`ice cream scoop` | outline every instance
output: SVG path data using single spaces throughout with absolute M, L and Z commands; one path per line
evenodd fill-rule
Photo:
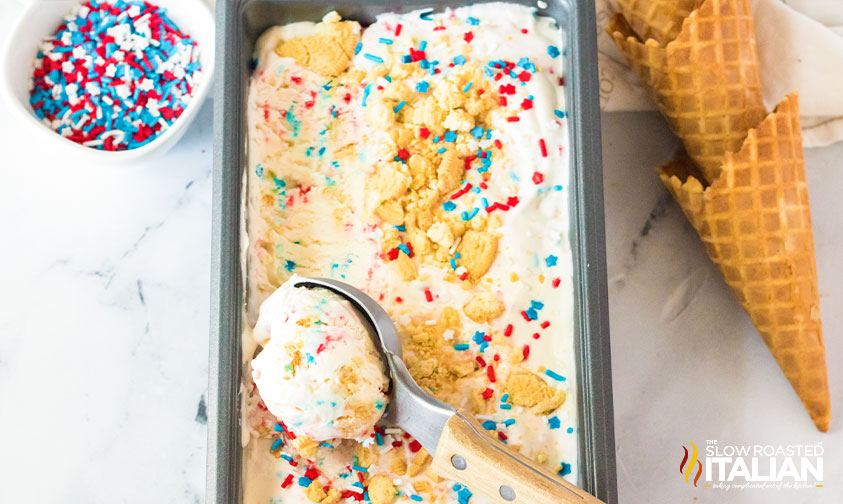
M 379 348 L 371 339 L 367 325 L 348 301 L 333 292 L 322 289 L 299 289 L 294 285 L 303 279 L 294 275 L 263 302 L 253 336 L 264 347 L 252 362 L 252 375 L 260 395 L 269 411 L 295 432 L 317 441 L 326 441 L 337 438 L 364 440 L 370 437 L 386 406 L 389 381 Z
M 369 329 L 369 333 L 387 365 L 391 380 L 390 399 L 384 418 L 387 423 L 402 428 L 416 438 L 432 456 L 432 469 L 439 475 L 459 482 L 497 503 L 549 504 L 572 503 L 595 504 L 601 501 L 490 437 L 471 414 L 458 410 L 426 393 L 413 379 L 402 359 L 401 344 L 394 324 L 383 308 L 369 296 L 344 282 L 320 278 L 303 278 L 294 285 L 301 288 L 324 288 L 343 297 L 361 314 Z

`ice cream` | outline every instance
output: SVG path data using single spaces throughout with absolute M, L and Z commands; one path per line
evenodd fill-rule
M 373 428 L 385 410 L 389 381 L 379 355 L 363 323 L 347 301 L 325 289 L 295 288 L 302 278 L 294 274 L 261 305 L 260 314 L 253 336 L 263 345 L 263 350 L 252 362 L 252 376 L 260 394 L 269 411 L 294 431 L 317 441 L 326 441 L 337 438 L 365 440 L 374 432 Z
M 248 285 L 243 356 L 244 502 L 332 502 L 369 497 L 376 504 L 399 502 L 486 502 L 467 488 L 439 478 L 429 470 L 429 455 L 410 435 L 388 425 L 377 425 L 368 440 L 302 447 L 298 431 L 268 412 L 250 374 L 257 342 L 249 333 L 261 316 L 260 304 L 293 274 L 335 278 L 350 283 L 376 299 L 392 317 L 402 338 L 403 358 L 415 380 L 435 397 L 475 414 L 490 434 L 572 481 L 576 481 L 578 447 L 573 308 L 573 265 L 569 233 L 569 162 L 563 32 L 551 19 L 535 15 L 534 8 L 493 2 L 440 12 L 426 11 L 382 15 L 365 30 L 330 13 L 321 23 L 297 23 L 269 29 L 258 39 L 248 101 L 248 236 L 244 237 Z

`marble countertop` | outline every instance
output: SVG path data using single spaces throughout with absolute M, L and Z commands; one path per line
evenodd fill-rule
M 209 298 L 212 122 L 211 103 L 207 103 L 183 140 L 171 152 L 145 166 L 108 169 L 52 157 L 0 107 L 0 133 L 4 146 L 0 168 L 0 433 L 0 499 L 4 502 L 204 502 L 204 489 Z M 840 311 L 843 238 L 840 189 L 843 185 L 843 144 L 806 151 L 834 417 L 830 434 L 818 434 L 772 357 L 708 259 L 696 235 L 655 176 L 654 167 L 668 158 L 676 144 L 655 113 L 616 113 L 603 115 L 604 173 L 619 491 L 622 503 L 837 503 L 843 501 L 843 315 Z M 689 487 L 678 473 L 684 444 L 714 439 L 723 444 L 823 444 L 825 487 L 797 490 L 722 490 Z M 0 29 L 14 9 L 0 4 Z

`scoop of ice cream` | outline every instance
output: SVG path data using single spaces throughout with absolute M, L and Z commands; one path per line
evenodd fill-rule
M 296 433 L 305 435 L 317 441 L 339 438 L 363 440 L 369 437 L 385 409 L 387 399 L 388 379 L 378 352 L 363 323 L 351 305 L 341 297 L 325 289 L 296 288 L 294 284 L 304 279 L 294 275 L 263 302 L 253 336 L 264 348 L 252 362 L 252 375 L 261 397 L 270 411 Z

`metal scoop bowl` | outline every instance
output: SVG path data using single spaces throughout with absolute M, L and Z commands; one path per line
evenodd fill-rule
M 401 428 L 413 436 L 432 456 L 431 469 L 440 476 L 462 483 L 472 490 L 483 494 L 493 502 L 501 504 L 558 504 L 562 503 L 597 504 L 601 501 L 490 437 L 473 416 L 438 400 L 426 392 L 414 381 L 402 359 L 401 343 L 392 320 L 381 306 L 365 293 L 343 282 L 321 278 L 309 278 L 296 284 L 296 287 L 327 289 L 349 301 L 362 317 L 385 361 L 391 378 L 390 401 L 384 416 L 386 422 Z

